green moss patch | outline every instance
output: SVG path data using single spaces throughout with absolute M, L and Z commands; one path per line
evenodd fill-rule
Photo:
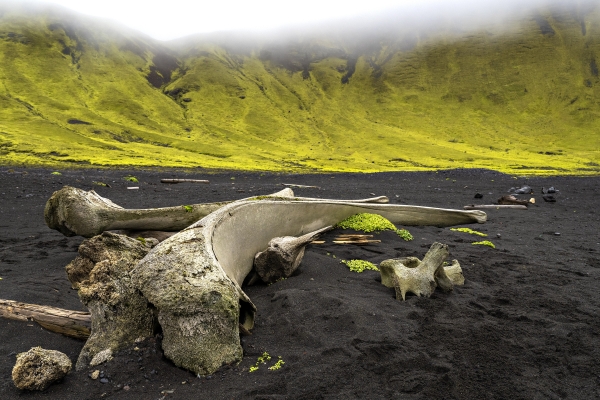
M 341 262 L 344 264 L 353 272 L 361 273 L 367 270 L 379 271 L 379 270 L 376 265 L 368 261 L 362 260 L 342 260 Z

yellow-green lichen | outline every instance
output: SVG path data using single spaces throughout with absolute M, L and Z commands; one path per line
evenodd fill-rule
M 189 205 L 183 205 L 182 207 L 184 208 L 186 212 L 192 212 L 193 210 L 193 206 Z
M 460 232 L 466 233 L 483 237 L 487 237 L 488 235 L 484 233 L 473 230 L 469 228 L 450 228 L 450 230 Z
M 413 240 L 413 237 L 407 229 L 397 229 L 395 225 L 381 215 L 368 213 L 359 213 L 349 217 L 335 225 L 335 228 L 346 229 L 351 229 L 368 233 L 369 232 L 378 232 L 388 230 L 392 230 L 396 232 L 398 236 L 407 241 Z
M 130 176 L 132 175 L 128 176 L 127 176 L 123 178 L 124 180 L 135 183 L 137 183 L 140 181 L 134 176 Z
M 485 240 L 486 241 L 473 242 L 472 245 L 481 245 L 488 246 L 492 248 L 495 248 L 495 246 L 491 241 Z
M 376 265 L 368 261 L 362 260 L 358 260 L 354 259 L 356 260 L 342 260 L 340 261 L 344 264 L 353 272 L 361 273 L 367 270 L 379 271 L 379 270 Z

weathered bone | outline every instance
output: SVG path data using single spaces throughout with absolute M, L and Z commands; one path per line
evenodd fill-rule
M 449 253 L 447 245 L 435 242 L 431 247 L 422 261 L 415 257 L 409 257 L 397 259 L 391 259 L 382 261 L 379 265 L 379 269 L 381 274 L 381 283 L 388 287 L 394 287 L 396 291 L 396 298 L 405 300 L 406 293 L 410 292 L 420 296 L 430 297 L 436 287 L 440 287 L 443 291 L 451 291 L 455 285 L 460 285 L 464 284 L 464 278 L 462 274 L 462 270 L 457 260 L 453 260 L 452 265 L 445 267 L 443 264 Z
M 122 229 L 137 230 L 179 231 L 221 207 L 227 203 L 216 203 L 198 204 L 187 207 L 182 206 L 174 207 L 143 209 L 124 209 L 111 201 L 100 196 L 93 190 L 87 192 L 73 187 L 66 186 L 55 192 L 46 203 L 44 214 L 46 223 L 51 228 L 57 230 L 67 236 L 78 235 L 89 238 L 97 235 L 105 231 Z
M 333 229 L 332 225 L 306 234 L 299 237 L 289 236 L 273 238 L 268 244 L 268 248 L 256 254 L 254 261 L 254 269 L 262 281 L 266 283 L 273 283 L 280 279 L 285 279 L 292 275 L 299 265 L 303 257 L 306 245 L 317 238 L 323 232 Z
M 136 289 L 131 282 L 130 272 L 148 252 L 156 240 L 140 241 L 121 235 L 105 232 L 103 234 L 84 241 L 79 248 L 79 255 L 66 268 L 69 280 L 76 289 L 82 302 L 91 312 L 91 333 L 79 355 L 76 365 L 77 370 L 85 369 L 100 352 L 112 353 L 132 344 L 137 338 L 153 337 L 155 316 L 147 301 Z
M 485 212 L 440 209 L 425 207 L 369 203 L 356 203 L 340 200 L 267 198 L 266 197 L 236 201 L 224 206 L 182 231 L 157 245 L 136 267 L 131 274 L 134 284 L 157 309 L 159 322 L 163 331 L 163 353 L 177 365 L 202 375 L 214 373 L 222 364 L 240 361 L 242 354 L 239 338 L 238 320 L 246 329 L 252 328 L 256 308 L 241 288 L 241 284 L 252 268 L 255 254 L 266 248 L 272 237 L 299 236 L 332 225 L 352 215 L 363 212 L 380 214 L 393 223 L 405 225 L 426 225 L 447 226 L 486 221 Z
M 111 201 L 98 195 L 95 191 L 86 191 L 72 187 L 67 186 L 53 193 L 46 204 L 44 213 L 46 224 L 52 229 L 57 230 L 67 236 L 73 236 L 77 235 L 89 238 L 108 230 L 173 231 L 180 231 L 200 219 L 230 202 L 204 203 L 183 206 L 143 209 L 124 209 Z M 273 197 L 289 198 L 294 196 L 293 191 L 288 188 L 273 194 L 256 198 Z M 384 196 L 374 198 L 354 200 L 348 202 L 371 203 L 385 203 L 390 200 Z M 309 201 L 320 201 L 320 199 L 298 197 L 297 199 Z

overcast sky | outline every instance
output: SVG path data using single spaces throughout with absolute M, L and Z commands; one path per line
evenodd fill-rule
M 498 12 L 498 8 L 515 7 L 523 7 L 537 2 L 550 1 L 572 2 L 577 0 L 362 0 L 302 0 L 298 1 L 274 0 L 120 0 L 37 0 L 43 2 L 59 4 L 81 13 L 112 19 L 160 40 L 168 40 L 200 32 L 210 32 L 226 30 L 263 30 L 309 23 L 321 23 L 327 20 L 340 19 L 388 10 L 394 8 L 420 9 L 427 8 L 427 13 L 439 11 L 440 7 L 459 13 L 465 13 L 474 8 L 489 10 L 489 16 Z

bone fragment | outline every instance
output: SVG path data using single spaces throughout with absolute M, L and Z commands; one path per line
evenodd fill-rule
M 272 238 L 268 245 L 267 249 L 261 252 L 257 253 L 254 259 L 254 266 L 255 270 L 264 283 L 273 283 L 279 280 L 290 277 L 300 264 L 304 254 L 306 245 L 315 239 L 323 232 L 333 229 L 332 225 L 306 234 L 299 237 L 289 236 Z
M 466 210 L 471 210 L 490 209 L 516 209 L 527 210 L 528 208 L 527 206 L 521 205 L 497 205 L 491 204 L 493 205 L 469 205 L 462 207 Z
M 448 249 L 446 245 L 435 242 L 431 247 L 422 261 L 414 257 L 410 257 L 399 259 L 393 259 L 382 261 L 379 265 L 382 284 L 388 287 L 394 287 L 396 291 L 396 298 L 404 300 L 407 292 L 413 293 L 420 296 L 430 297 L 436 287 L 440 287 L 443 291 L 451 291 L 455 285 L 460 285 L 464 284 L 464 278 L 458 261 L 453 260 L 452 265 L 444 267 L 443 263 L 448 255 Z
M 48 330 L 78 339 L 85 339 L 89 336 L 91 323 L 90 314 L 86 312 L 76 311 L 53 307 L 19 302 L 10 300 L 0 300 L 0 316 L 4 318 L 22 321 L 35 321 L 44 328 Z

